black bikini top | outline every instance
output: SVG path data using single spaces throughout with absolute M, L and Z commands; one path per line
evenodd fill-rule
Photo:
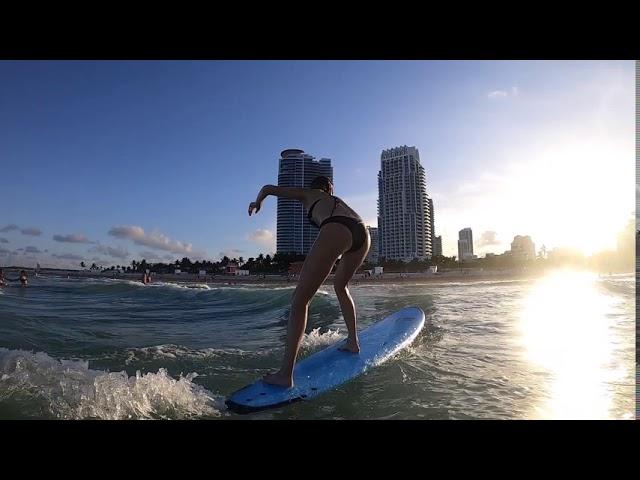
M 314 208 L 319 201 L 323 200 L 323 198 L 320 198 L 313 203 L 309 210 L 307 217 L 311 224 L 319 228 L 320 228 L 320 225 L 319 225 L 314 221 L 312 217 L 313 211 Z M 332 210 L 330 215 L 326 218 L 328 218 L 332 217 L 335 210 L 337 206 L 339 201 L 338 198 L 332 195 L 332 197 L 334 200 L 334 206 Z

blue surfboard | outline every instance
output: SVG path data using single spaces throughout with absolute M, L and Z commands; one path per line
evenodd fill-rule
M 238 413 L 249 413 L 285 405 L 298 401 L 311 399 L 340 385 L 362 374 L 370 368 L 381 364 L 412 342 L 424 326 L 425 316 L 423 311 L 416 307 L 407 307 L 370 326 L 359 333 L 360 353 L 356 354 L 337 350 L 344 342 L 339 342 L 297 363 L 294 369 L 294 385 L 291 389 L 267 384 L 260 380 L 233 393 L 225 402 L 231 411 Z

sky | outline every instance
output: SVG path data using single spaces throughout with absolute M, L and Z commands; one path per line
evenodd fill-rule
M 0 168 L 4 201 L 0 202 L 0 265 L 77 267 L 80 261 L 102 265 L 131 264 L 131 260 L 170 261 L 184 257 L 218 260 L 222 255 L 246 258 L 275 251 L 276 199 L 268 197 L 259 215 L 248 217 L 247 207 L 264 184 L 276 184 L 279 154 L 285 148 L 299 148 L 317 157 L 332 159 L 336 193 L 358 211 L 368 225 L 377 225 L 377 181 L 381 150 L 403 145 L 418 147 L 427 175 L 427 191 L 434 201 L 436 234 L 442 236 L 444 255 L 457 255 L 458 230 L 472 228 L 476 255 L 507 251 L 515 235 L 530 235 L 537 248 L 573 247 L 587 254 L 614 247 L 617 234 L 635 213 L 635 66 L 633 61 L 0 61 Z

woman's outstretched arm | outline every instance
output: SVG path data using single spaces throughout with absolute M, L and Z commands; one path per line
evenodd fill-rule
M 249 206 L 249 216 L 253 213 L 258 213 L 264 200 L 267 196 L 272 195 L 279 197 L 296 199 L 303 202 L 309 194 L 309 189 L 294 187 L 283 187 L 272 185 L 263 186 L 258 195 L 255 202 L 251 202 Z

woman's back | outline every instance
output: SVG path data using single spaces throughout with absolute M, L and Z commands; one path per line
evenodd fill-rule
M 320 225 L 325 220 L 330 217 L 337 216 L 345 216 L 362 222 L 361 217 L 350 207 L 342 200 L 338 197 L 331 195 L 319 190 L 314 190 L 314 194 L 310 196 L 309 203 L 304 205 L 309 219 L 313 223 Z

